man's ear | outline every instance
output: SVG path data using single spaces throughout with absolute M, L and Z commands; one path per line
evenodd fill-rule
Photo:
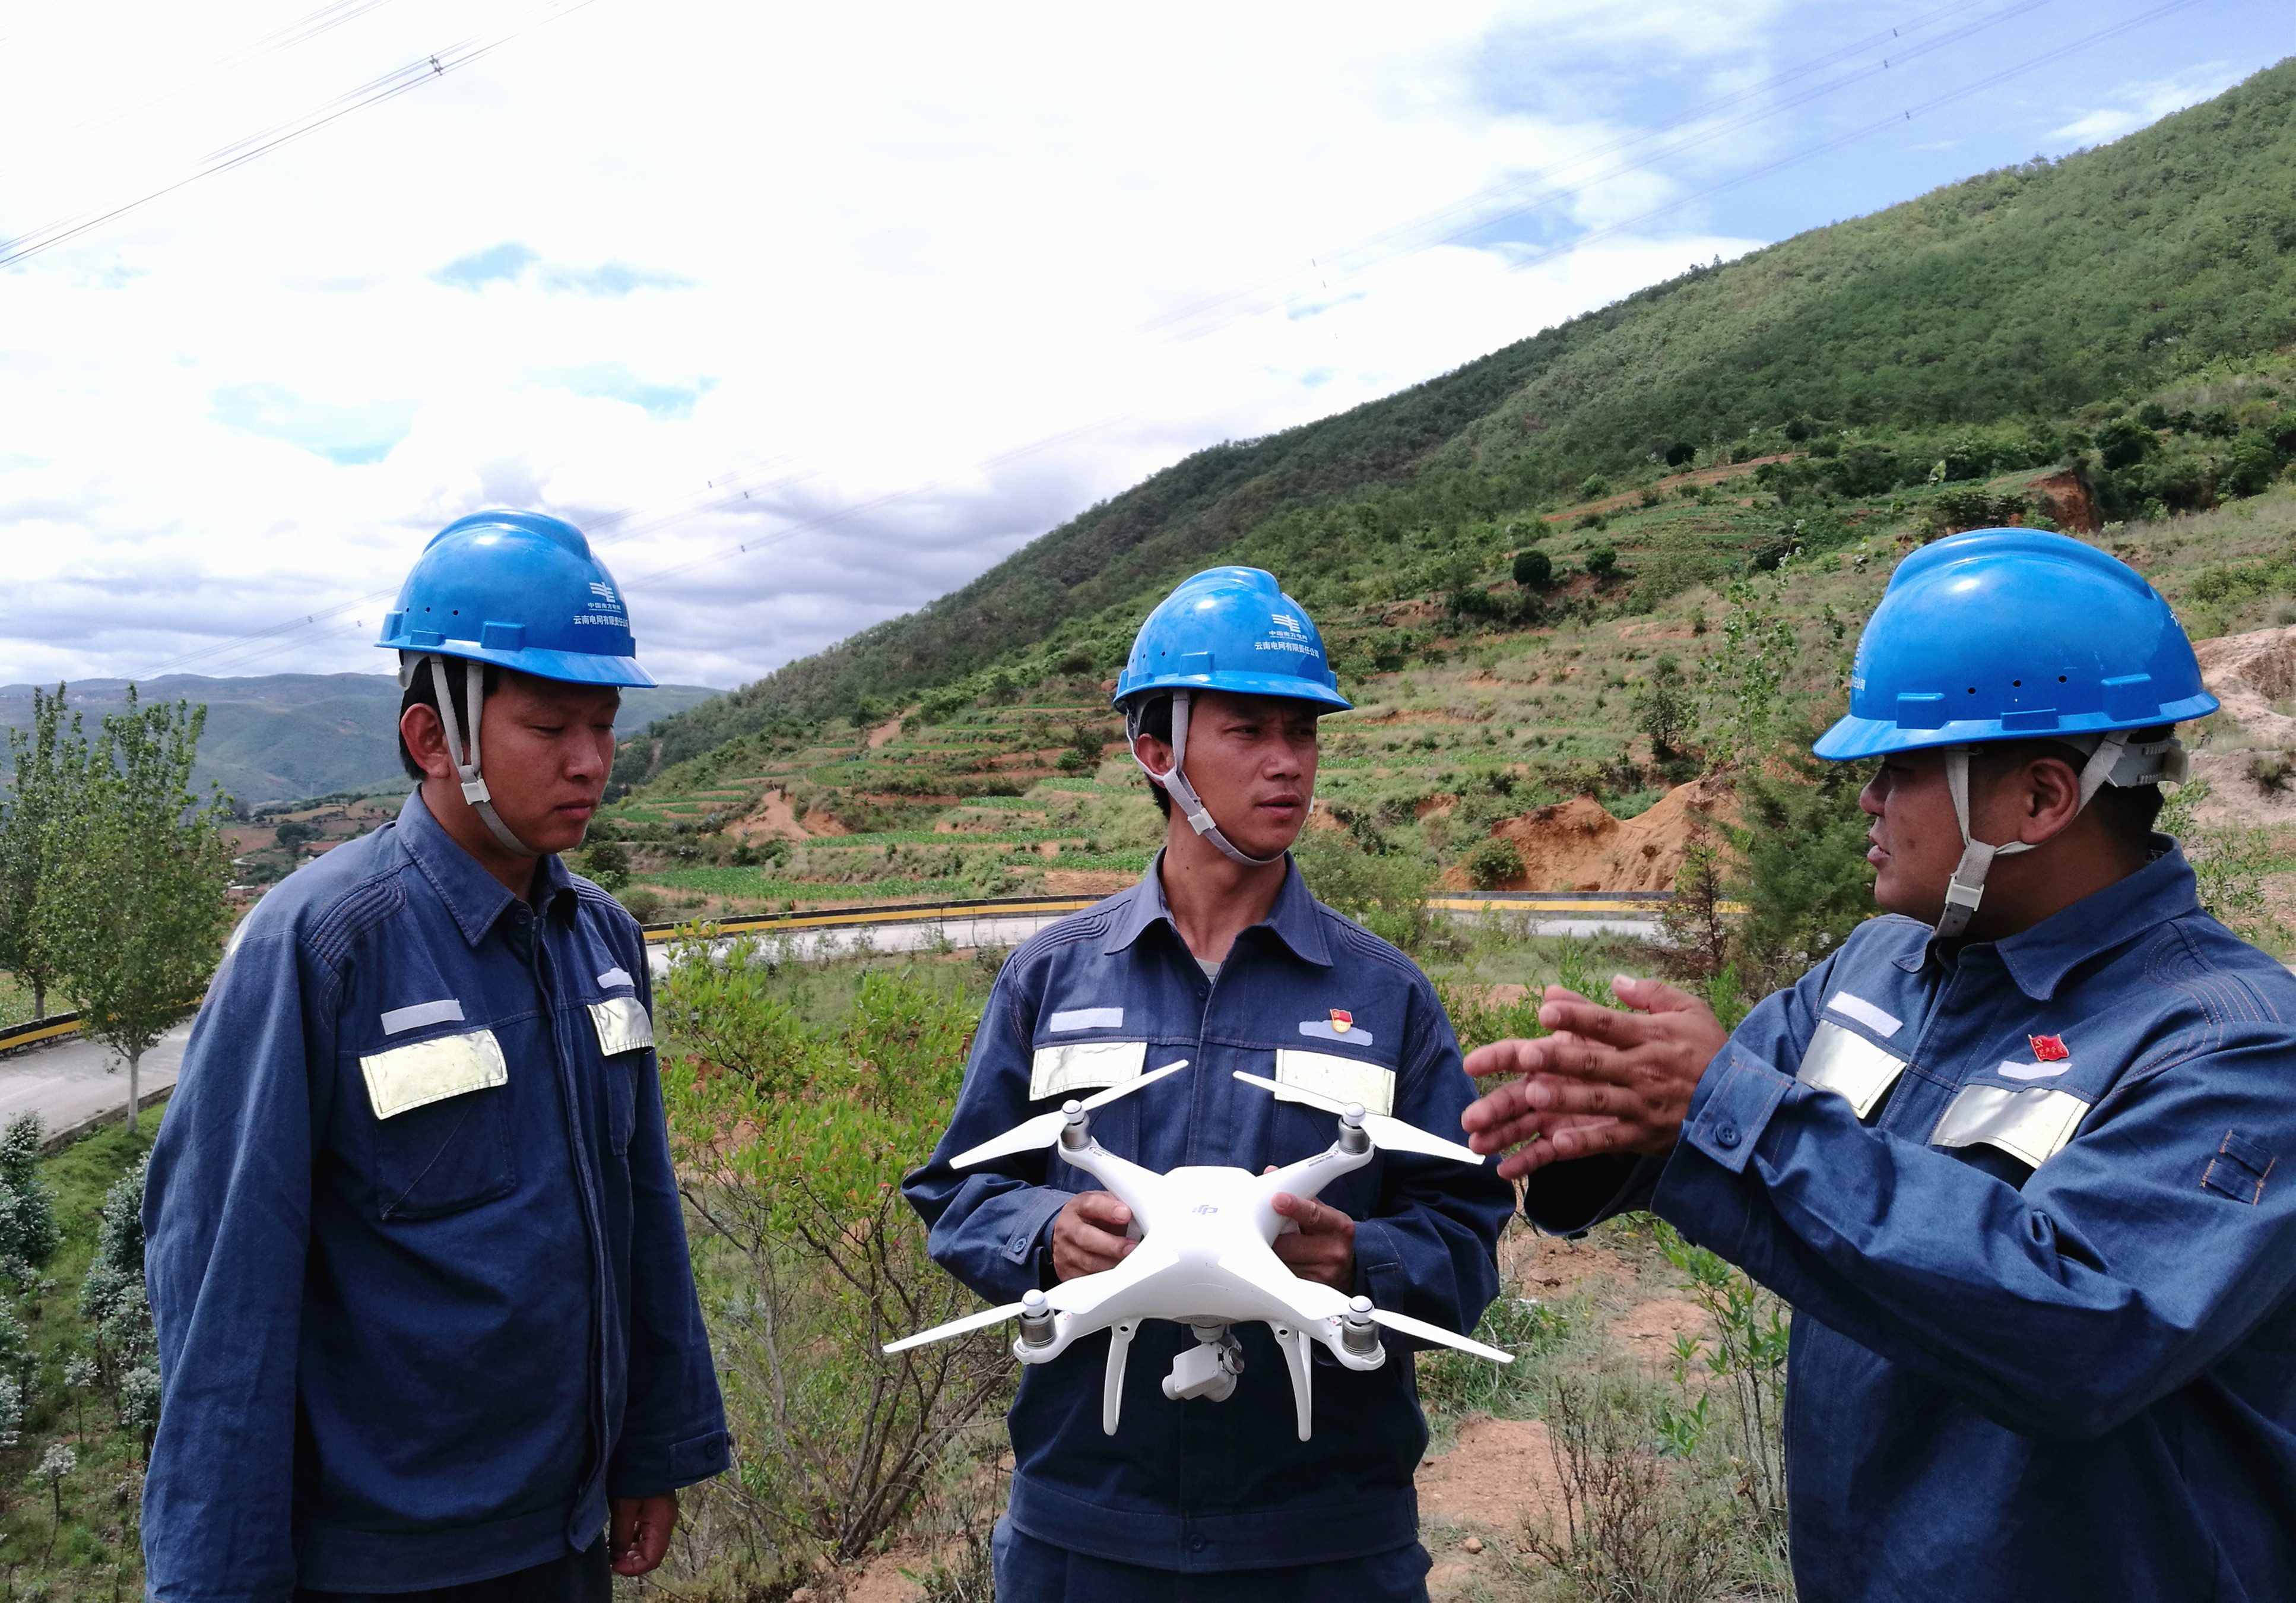
M 1170 770 L 1173 750 L 1168 744 L 1154 736 L 1144 733 L 1135 738 L 1133 747 L 1136 756 L 1157 774 L 1168 774 Z
M 2055 758 L 2043 757 L 2023 766 L 2015 775 L 2020 792 L 2021 824 L 2018 839 L 2038 845 L 2057 836 L 2071 825 L 2081 812 L 2079 774 L 2069 763 Z
M 452 778 L 454 767 L 447 756 L 443 726 L 436 708 L 419 703 L 404 711 L 399 726 L 400 736 L 412 757 L 429 778 Z

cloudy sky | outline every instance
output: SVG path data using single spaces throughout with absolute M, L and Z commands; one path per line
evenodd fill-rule
M 196 6 L 130 1 L 0 12 L 0 682 L 155 673 L 379 670 L 371 643 L 385 600 L 430 532 L 467 511 L 504 503 L 556 512 L 588 528 L 630 597 L 644 658 L 662 679 L 733 686 L 955 587 L 1080 509 L 1207 443 L 1269 432 L 1414 382 L 1645 284 L 1997 165 L 2111 140 L 2296 51 L 2296 12 L 2276 0 L 1904 0 L 1899 4 L 1559 0 L 1123 7 L 733 5 L 704 0 L 217 0 Z M 206 177 L 221 161 L 330 116 L 314 131 Z

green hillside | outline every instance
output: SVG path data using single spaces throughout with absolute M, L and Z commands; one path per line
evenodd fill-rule
M 137 685 L 145 703 L 184 699 L 209 709 L 193 780 L 201 789 L 212 783 L 251 807 L 393 783 L 400 772 L 396 743 L 400 692 L 391 674 L 288 674 L 226 678 L 168 674 Z M 619 723 L 625 735 L 718 694 L 702 686 L 667 686 L 625 693 Z M 91 731 L 124 705 L 125 679 L 96 679 L 71 683 L 68 698 Z M 26 685 L 0 685 L 0 729 L 31 727 L 33 686 Z M 4 736 L 0 736 L 0 785 L 7 780 L 10 760 Z
M 1722 267 L 1693 271 L 1393 397 L 1275 436 L 1202 451 L 1060 527 L 953 595 L 657 726 L 648 761 L 680 762 L 738 736 L 902 703 L 998 666 L 1025 677 L 1033 657 L 1111 672 L 1131 619 L 1185 571 L 1251 552 L 1294 560 L 1278 570 L 1311 606 L 1368 600 L 1359 580 L 1433 555 L 1481 559 L 1499 540 L 1467 535 L 1577 500 L 1590 474 L 1631 489 L 1669 464 L 1711 466 L 1821 435 L 1841 442 L 1832 487 L 1864 496 L 1923 483 L 1940 459 L 1952 482 L 2052 464 L 2095 446 L 2051 427 L 2100 402 L 2136 399 L 2296 339 L 2296 63 L 2284 62 L 2217 98 L 2103 149 L 1978 177 L 1870 217 L 1810 232 Z M 2199 486 L 2104 482 L 2108 513 L 2199 504 Z M 1340 561 L 1324 545 L 1341 506 L 1352 538 Z
M 1162 834 L 1107 704 L 1108 684 L 1141 617 L 1176 577 L 1216 560 L 1268 567 L 1314 612 L 1355 711 L 1325 720 L 1318 822 L 1301 850 L 1320 890 L 1357 881 L 1356 903 L 1401 904 L 1404 890 L 1663 890 L 1675 884 L 1701 809 L 1747 804 L 1742 778 L 1840 709 L 1849 645 L 1900 555 L 1945 531 L 2011 521 L 2084 533 L 2145 571 L 2199 638 L 2296 621 L 2296 234 L 2251 221 L 2260 207 L 2296 213 L 2296 66 L 2285 66 L 2109 150 L 1972 182 L 1655 290 L 1399 397 L 1275 439 L 1202 454 L 1080 518 L 954 596 L 664 723 L 624 748 L 594 839 L 644 914 L 689 917 L 887 900 L 1106 892 L 1136 877 Z M 2277 814 L 2296 752 L 2218 718 L 2195 735 L 2220 809 L 2290 836 L 2226 838 L 2247 878 L 2246 928 L 2296 919 L 2256 887 L 2296 865 L 2296 810 Z M 1862 841 L 1849 793 L 1830 791 L 1793 829 L 1821 900 L 1767 941 L 1778 960 L 1864 910 Z

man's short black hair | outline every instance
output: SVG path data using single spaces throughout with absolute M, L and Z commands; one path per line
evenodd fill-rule
M 418 705 L 439 711 L 432 678 L 432 657 L 425 656 L 417 662 L 402 698 L 400 715 L 402 721 L 406 711 Z M 455 707 L 458 726 L 465 720 L 466 660 L 447 656 L 445 677 Z M 398 737 L 398 750 L 404 769 L 410 777 L 419 782 L 427 776 L 414 758 L 402 733 Z M 485 664 L 481 686 L 482 695 L 491 695 L 498 686 L 501 671 L 495 664 Z M 467 750 L 471 732 L 465 729 L 462 735 Z
M 2108 785 L 2099 787 L 2089 805 L 2115 843 L 2142 858 L 2150 856 L 2152 831 L 2165 802 L 2158 784 L 2124 786 Z M 1987 743 L 1978 748 L 1978 754 L 1996 773 L 2046 757 L 2065 761 L 2079 777 L 2088 759 L 2079 748 L 2046 737 L 2010 742 Z M 2128 732 L 2128 744 L 2144 744 L 2167 739 L 2174 733 L 2172 725 Z
M 1172 700 L 1168 692 L 1153 696 L 1140 705 L 1138 723 L 1134 727 L 1128 717 L 1128 733 L 1152 736 L 1169 746 L 1172 735 Z M 1163 818 L 1169 821 L 1173 804 L 1164 786 L 1144 776 L 1152 798 Z

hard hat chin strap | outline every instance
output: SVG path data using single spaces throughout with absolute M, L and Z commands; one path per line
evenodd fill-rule
M 464 663 L 463 687 L 470 738 L 466 762 L 462 736 L 443 656 L 430 655 L 431 680 L 449 759 L 455 769 L 463 797 L 504 848 L 522 857 L 537 858 L 543 854 L 521 841 L 502 819 L 491 801 L 490 793 L 482 774 L 480 734 L 484 700 L 483 665 L 474 662 Z
M 2034 850 L 2032 843 L 2014 842 L 1997 846 L 1975 841 L 1971 834 L 1968 774 L 1972 748 L 1965 744 L 1948 748 L 1945 753 L 1948 787 L 1964 846 L 1962 857 L 1948 883 L 1943 912 L 1934 929 L 1935 937 L 1951 939 L 1962 934 L 1980 904 L 1990 867 L 1996 859 Z M 2084 810 L 2107 783 L 2125 786 L 2184 780 L 2189 769 L 2186 753 L 2174 736 L 2152 743 L 2130 744 L 2128 731 L 2114 731 L 2103 736 L 2090 752 L 2079 777 L 2079 810 Z
M 1136 743 L 1140 736 L 1136 715 L 1128 714 L 1128 729 L 1135 761 L 1152 782 L 1161 785 L 1193 830 L 1225 856 L 1242 866 L 1257 867 L 1270 866 L 1283 859 L 1283 851 L 1266 859 L 1251 858 L 1233 844 L 1221 831 L 1184 773 L 1189 719 L 1191 692 L 1182 689 L 1171 692 L 1173 760 L 1168 772 L 1158 774 L 1139 756 Z

